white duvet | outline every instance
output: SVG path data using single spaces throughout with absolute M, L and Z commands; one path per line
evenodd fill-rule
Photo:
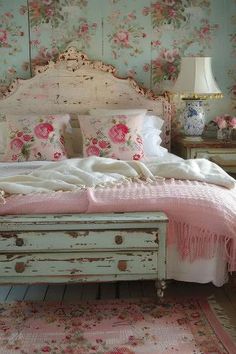
M 95 157 L 69 159 L 58 162 L 44 162 L 40 161 L 16 163 L 0 163 L 0 190 L 9 194 L 26 194 L 38 192 L 59 191 L 57 190 L 67 191 L 110 184 L 123 183 L 130 180 L 138 180 L 151 181 L 157 178 L 172 178 L 188 180 L 196 180 L 223 186 L 230 189 L 235 187 L 235 180 L 217 165 L 205 159 L 199 159 L 183 160 L 171 154 L 167 154 L 161 159 L 151 159 L 145 162 L 135 161 L 121 161 L 107 158 Z

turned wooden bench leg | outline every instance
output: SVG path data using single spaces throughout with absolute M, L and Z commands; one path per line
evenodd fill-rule
M 162 299 L 164 295 L 164 291 L 166 288 L 166 281 L 163 279 L 159 280 L 159 279 L 155 281 L 155 285 L 157 293 L 158 298 Z

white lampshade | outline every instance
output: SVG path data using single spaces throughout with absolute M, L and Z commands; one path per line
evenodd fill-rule
M 180 72 L 172 91 L 178 93 L 183 97 L 191 99 L 192 98 L 196 99 L 213 98 L 218 98 L 222 97 L 222 93 L 217 84 L 215 80 L 212 72 L 211 63 L 211 57 L 183 57 L 181 60 L 181 65 Z

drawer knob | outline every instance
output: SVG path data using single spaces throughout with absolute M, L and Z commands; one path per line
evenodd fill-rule
M 18 273 L 23 273 L 25 269 L 25 263 L 23 262 L 17 262 L 15 265 L 15 271 Z
M 21 238 L 17 238 L 16 241 L 16 246 L 19 246 L 20 247 L 24 245 L 24 240 Z
M 120 271 L 124 271 L 127 270 L 127 262 L 124 260 L 120 260 L 118 263 L 118 268 Z
M 123 239 L 121 235 L 116 235 L 115 238 L 115 242 L 118 246 L 119 245 L 123 243 Z

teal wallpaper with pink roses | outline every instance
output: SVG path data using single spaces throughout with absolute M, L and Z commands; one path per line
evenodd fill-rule
M 178 75 L 181 56 L 195 55 L 212 57 L 213 72 L 218 83 L 224 94 L 223 100 L 207 101 L 208 120 L 222 113 L 235 114 L 236 108 L 236 0 L 164 0 L 160 1 L 150 0 L 0 0 L 0 92 L 4 90 L 15 77 L 27 78 L 32 75 L 32 66 L 39 64 L 44 64 L 50 59 L 57 57 L 58 53 L 66 49 L 69 45 L 73 45 L 87 53 L 91 59 L 98 59 L 114 65 L 118 70 L 119 76 L 132 76 L 142 85 L 153 89 L 157 94 L 171 89 Z M 173 127 L 177 131 L 181 124 L 180 114 L 182 105 L 178 100 L 176 116 L 173 120 Z

